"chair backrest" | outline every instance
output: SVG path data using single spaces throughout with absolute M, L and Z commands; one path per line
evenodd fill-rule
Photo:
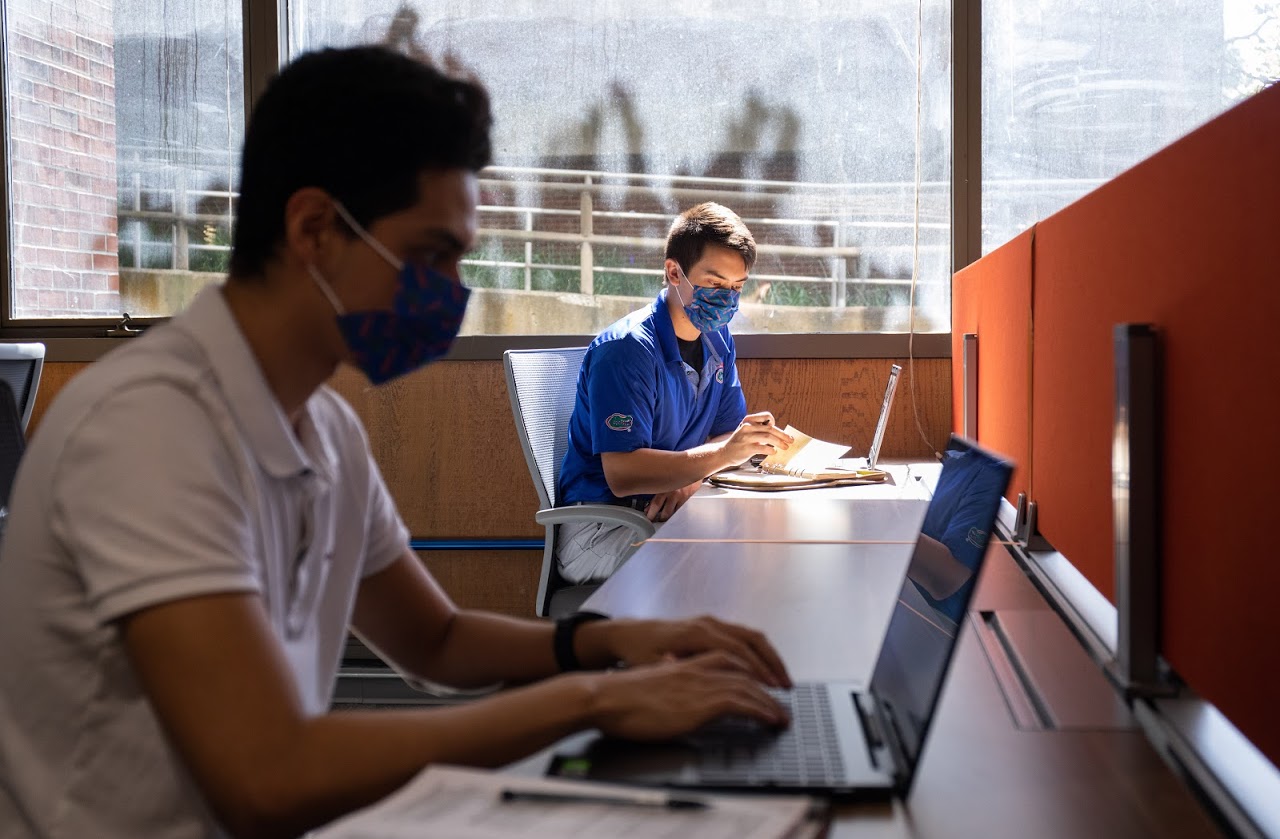
M 567 448 L 568 424 L 575 402 L 578 376 L 586 347 L 528 350 L 509 350 L 504 353 L 504 365 L 509 393 L 518 436 L 543 509 L 555 507 L 558 475 Z
M 25 431 L 34 406 L 45 355 L 45 345 L 41 343 L 0 343 L 0 378 L 10 389 L 20 419 L 21 429 Z
M 10 493 L 20 460 L 25 449 L 25 436 L 13 393 L 7 382 L 0 380 L 0 511 L 7 508 Z

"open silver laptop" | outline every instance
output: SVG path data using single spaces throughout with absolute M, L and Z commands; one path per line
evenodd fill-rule
M 571 752 L 558 755 L 550 770 L 556 774 L 654 786 L 724 790 L 752 790 L 822 794 L 837 798 L 886 797 L 908 793 L 981 566 L 1000 503 L 1013 470 L 1010 464 L 959 438 L 953 436 L 868 687 L 850 683 L 806 683 L 776 695 L 792 707 L 792 725 L 781 733 L 744 719 L 720 720 L 675 743 L 642 744 L 599 737 Z
M 883 399 L 872 442 L 867 455 L 865 468 L 872 469 L 877 468 L 878 459 L 888 420 L 894 399 L 899 377 L 902 369 L 900 365 L 892 364 L 886 389 Z

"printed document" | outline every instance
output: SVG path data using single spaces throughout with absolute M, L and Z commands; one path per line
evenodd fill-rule
M 494 839 L 498 837 L 545 837 L 552 839 L 581 836 L 622 837 L 626 839 L 783 839 L 802 832 L 812 799 L 796 796 L 734 796 L 678 793 L 681 800 L 694 797 L 708 805 L 700 809 L 678 809 L 622 803 L 594 802 L 593 798 L 648 800 L 665 795 L 664 791 L 609 784 L 526 777 L 455 767 L 431 766 L 387 799 L 310 834 L 309 839 L 416 839 L 425 836 L 447 836 L 453 839 Z M 552 794 L 566 800 L 504 800 L 503 792 Z

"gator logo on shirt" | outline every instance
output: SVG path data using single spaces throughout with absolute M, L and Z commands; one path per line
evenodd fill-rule
M 611 430 L 628 432 L 632 429 L 633 423 L 633 416 L 618 413 L 614 413 L 605 419 L 606 426 Z
M 723 383 L 725 378 L 724 367 L 722 363 L 716 370 L 715 379 L 716 383 Z
M 966 539 L 967 542 L 976 547 L 981 548 L 985 547 L 987 536 L 987 532 L 979 528 L 973 527 L 968 532 Z

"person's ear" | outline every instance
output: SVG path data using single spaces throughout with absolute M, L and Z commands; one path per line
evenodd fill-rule
M 305 187 L 293 193 L 286 203 L 284 211 L 284 248 L 287 256 L 301 266 L 316 265 L 324 261 L 329 250 L 340 235 L 336 227 L 337 216 L 333 198 L 325 191 L 316 187 Z
M 678 263 L 675 259 L 667 258 L 664 263 L 665 278 L 668 284 L 673 285 L 679 285 L 681 282 L 681 269 Z

